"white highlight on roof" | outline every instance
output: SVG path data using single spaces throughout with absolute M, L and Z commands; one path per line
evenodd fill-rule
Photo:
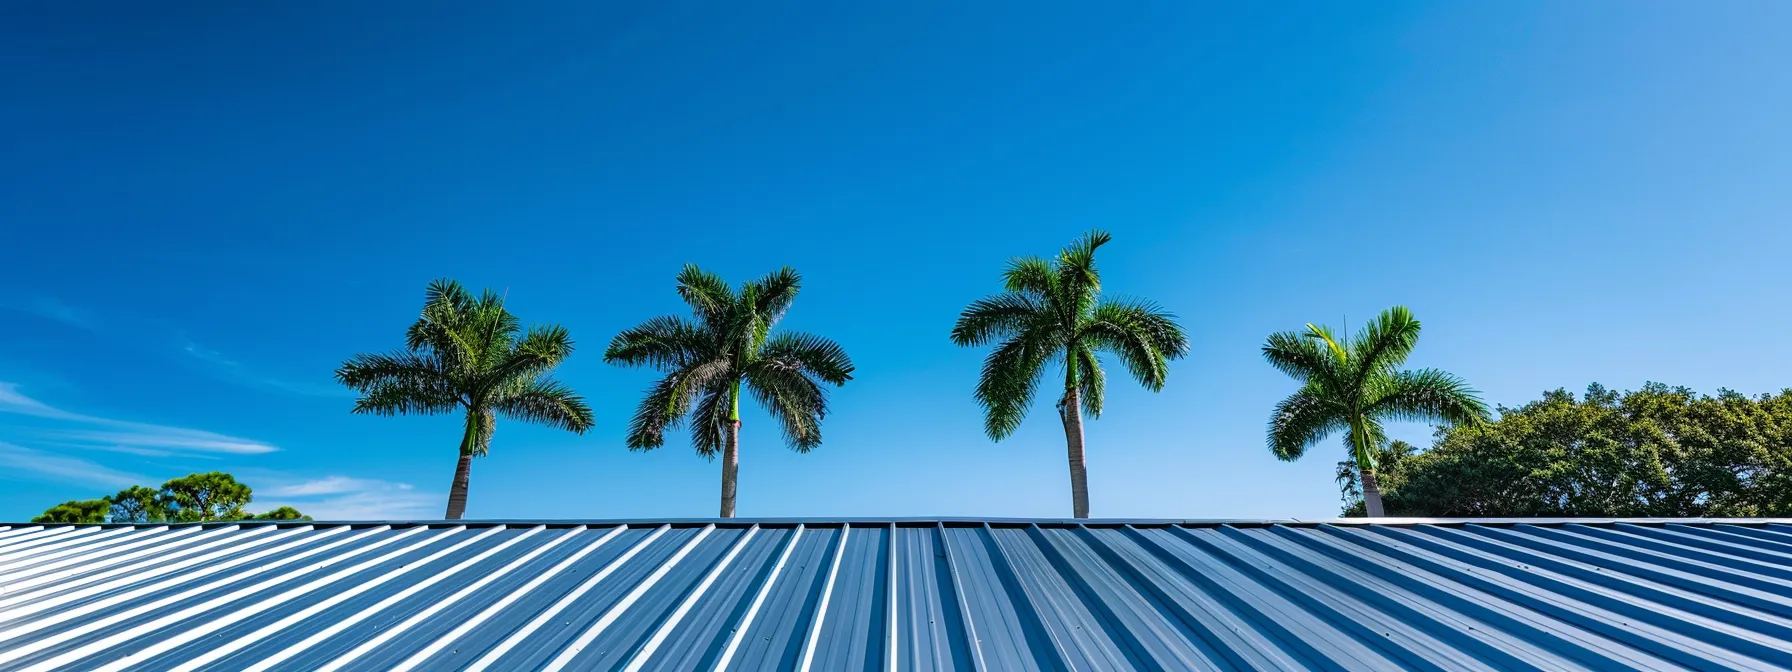
M 178 634 L 161 639 L 137 652 L 99 668 L 94 672 L 115 672 L 141 663 L 238 622 L 296 599 L 439 541 L 438 535 L 421 535 L 422 539 L 315 580 L 224 616 L 210 619 L 202 626 L 184 629 Z M 248 635 L 236 638 L 208 649 L 197 658 L 190 660 L 179 669 L 190 670 L 201 660 L 207 662 L 267 635 L 272 629 L 264 628 Z M 395 575 L 389 574 L 373 580 L 356 584 L 356 588 L 338 594 L 324 603 L 334 604 L 368 586 L 381 584 Z M 407 566 L 406 571 L 441 556 L 451 547 Z M 471 543 L 476 538 L 461 542 L 456 548 Z M 492 528 L 484 536 L 497 532 L 500 528 Z M 322 610 L 314 606 L 306 611 Z
M 798 524 L 787 541 L 772 569 L 754 598 L 739 624 L 735 626 L 734 633 L 717 662 L 714 669 L 718 671 L 725 670 L 738 649 L 779 576 L 805 530 L 805 525 Z
M 752 525 L 719 562 L 691 592 L 668 619 L 658 629 L 649 640 L 635 655 L 623 672 L 636 672 L 644 666 L 665 640 L 723 572 L 760 529 L 758 525 Z
M 317 669 L 316 672 L 331 672 L 381 646 L 386 642 L 431 617 L 488 584 L 507 575 L 511 572 L 574 537 L 589 528 L 581 525 L 564 531 L 551 540 L 446 597 L 438 600 L 399 624 L 386 627 L 378 635 Z M 527 586 L 512 595 L 527 592 Z M 463 623 L 463 627 L 471 628 Z
M 246 668 L 246 672 L 261 672 L 294 656 L 434 584 L 449 578 L 542 531 L 545 526 L 535 526 L 497 545 L 442 571 L 433 573 L 373 605 L 337 621 L 306 638 Z M 182 671 L 196 669 L 206 663 L 220 658 L 229 651 L 291 626 L 304 619 L 359 594 L 500 532 L 504 527 L 494 527 L 488 531 L 418 561 L 406 564 L 405 568 L 371 581 L 358 584 L 353 588 L 236 641 L 225 647 L 220 647 L 176 669 Z
M 24 565 L 65 557 L 71 554 L 100 550 L 129 540 L 128 533 L 133 531 L 129 528 L 117 528 L 98 533 L 36 547 L 25 553 L 10 554 L 6 557 L 0 559 L 0 572 L 5 572 Z M 190 533 L 198 528 L 187 528 L 178 531 Z M 154 531 L 164 531 L 167 527 L 157 527 Z
M 134 571 L 128 566 L 97 576 L 91 580 L 111 579 L 73 591 L 0 612 L 0 622 L 24 615 L 48 611 L 69 603 L 129 586 L 137 586 L 131 590 L 71 609 L 56 611 L 49 615 L 35 619 L 5 632 L 8 639 L 71 619 L 85 616 L 124 602 L 185 582 L 193 582 L 198 586 L 177 596 L 156 601 L 152 606 L 160 606 L 214 587 L 195 580 L 235 567 L 249 563 L 276 552 L 339 533 L 347 528 L 333 528 L 316 531 L 310 538 L 301 538 L 298 533 L 309 528 L 296 528 L 284 534 L 250 541 L 212 553 L 148 570 Z M 169 580 L 149 584 L 150 579 L 198 565 L 213 559 L 288 537 L 293 538 L 293 543 L 252 554 L 227 562 L 190 572 L 184 572 Z M 304 555 L 252 569 L 250 575 L 259 574 L 308 555 Z M 27 600 L 30 594 L 21 594 L 13 602 Z M 142 613 L 146 608 L 140 607 L 127 613 Z
M 218 539 L 238 530 L 236 526 L 216 529 L 214 534 L 175 535 L 170 533 L 172 540 L 162 541 L 158 536 L 147 535 L 103 553 L 95 554 L 84 553 L 40 565 L 28 565 L 26 569 L 13 573 L 21 574 L 20 578 L 0 583 L 0 592 L 15 599 L 0 599 L 0 607 L 13 602 L 21 592 L 30 588 L 78 574 L 93 572 L 117 565 L 128 565 L 131 561 L 149 557 L 159 560 L 168 560 L 217 543 L 201 544 L 194 548 L 184 548 L 191 543 Z M 244 537 L 253 537 L 272 528 L 259 527 L 243 532 Z
M 78 543 L 79 540 L 70 541 L 77 536 L 82 540 L 92 536 L 101 530 L 95 527 L 82 527 L 80 528 L 56 528 L 44 537 L 26 537 L 17 544 L 4 548 L 0 548 L 0 561 L 5 561 L 27 555 L 26 551 L 33 549 L 40 551 L 44 547 L 66 543 Z M 73 529 L 74 531 L 62 534 L 61 529 Z
M 586 580 L 532 620 L 468 667 L 464 672 L 477 672 L 496 663 L 510 650 L 584 594 L 590 590 L 671 529 L 670 525 L 662 525 L 641 541 Z
M 897 528 L 893 522 L 889 527 L 886 540 L 888 564 L 886 595 L 889 610 L 886 619 L 886 645 L 888 653 L 886 669 L 890 672 L 896 672 L 898 668 L 899 648 L 899 641 L 897 617 L 898 613 L 898 577 Z
M 659 566 L 621 600 L 609 609 L 570 645 L 548 664 L 542 668 L 544 672 L 557 672 L 562 669 L 587 646 L 686 556 L 706 537 L 715 530 L 714 524 L 708 524 L 670 558 Z
M 246 587 L 144 623 L 40 662 L 25 669 L 46 671 L 87 659 L 122 643 L 187 620 L 218 607 L 232 604 L 254 593 L 286 583 L 290 576 L 302 576 L 348 560 L 358 555 L 421 533 L 425 528 L 419 527 L 327 559 L 312 566 L 296 569 L 291 575 Z M 184 593 L 103 618 L 88 622 L 76 628 L 35 641 L 24 647 L 0 654 L 0 662 L 59 643 L 120 622 L 127 622 L 133 617 L 192 595 L 212 590 L 216 586 L 200 585 Z M 318 581 L 273 598 L 283 602 L 317 586 Z M 182 644 L 196 636 L 189 631 L 176 636 Z M 249 608 L 257 611 L 270 607 L 275 603 L 265 602 Z M 345 539 L 336 543 L 340 544 L 351 540 Z M 121 666 L 131 661 L 120 661 Z
M 517 589 L 417 652 L 393 668 L 393 672 L 407 672 L 428 659 L 521 598 L 620 534 L 629 527 L 618 525 L 602 536 Z M 338 669 L 350 656 L 346 655 L 321 668 L 319 672 Z M 365 654 L 350 652 L 356 656 Z
M 814 654 L 817 647 L 841 563 L 847 544 L 851 527 L 849 524 L 842 524 L 837 546 L 816 612 L 813 624 L 806 641 L 799 669 L 803 672 L 808 672 L 811 668 Z

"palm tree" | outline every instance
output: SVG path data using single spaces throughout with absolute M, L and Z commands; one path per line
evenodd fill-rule
M 851 379 L 854 367 L 845 351 L 830 339 L 794 332 L 770 333 L 800 291 L 801 277 L 788 266 L 733 291 L 720 277 L 688 264 L 677 277 L 679 295 L 692 310 L 691 318 L 670 315 L 653 318 L 616 336 L 605 352 L 605 361 L 618 365 L 651 367 L 667 374 L 648 390 L 633 418 L 627 440 L 630 450 L 649 450 L 663 446 L 665 430 L 680 427 L 689 416 L 692 446 L 706 459 L 722 455 L 721 518 L 734 517 L 738 466 L 741 394 L 744 387 L 780 425 L 788 446 L 804 454 L 821 444 L 820 423 L 828 411 L 824 383 L 839 386 Z
M 1275 406 L 1268 430 L 1268 448 L 1279 458 L 1288 462 L 1301 458 L 1307 447 L 1337 432 L 1345 432 L 1345 445 L 1359 473 L 1367 515 L 1384 515 L 1375 461 L 1376 448 L 1388 442 L 1382 428 L 1385 421 L 1431 421 L 1455 424 L 1480 422 L 1488 417 L 1488 409 L 1463 379 L 1436 369 L 1399 370 L 1416 345 L 1421 325 L 1405 307 L 1396 306 L 1383 312 L 1346 343 L 1339 343 L 1330 328 L 1308 324 L 1304 332 L 1272 333 L 1261 351 L 1273 367 L 1304 383 L 1301 389 Z
M 1054 261 L 1031 257 L 1013 259 L 1004 275 L 1006 291 L 976 301 L 963 311 L 952 332 L 952 341 L 961 346 L 997 345 L 986 358 L 975 396 L 985 410 L 985 433 L 998 442 L 1016 430 L 1031 406 L 1047 365 L 1056 362 L 1064 369 L 1064 386 L 1057 407 L 1066 434 L 1074 517 L 1087 519 L 1089 512 L 1082 414 L 1098 419 L 1103 408 L 1105 376 L 1098 353 L 1105 352 L 1117 358 L 1140 384 L 1155 392 L 1165 385 L 1169 360 L 1180 358 L 1187 352 L 1187 338 L 1173 316 L 1150 302 L 1139 300 L 1103 300 L 1093 254 L 1111 238 L 1106 232 L 1092 231 L 1062 251 Z
M 573 343 L 566 329 L 558 325 L 521 327 L 518 319 L 503 307 L 503 298 L 489 289 L 476 298 L 453 279 L 431 282 L 420 318 L 407 330 L 406 349 L 384 354 L 358 354 L 335 371 L 336 380 L 362 394 L 351 412 L 381 416 L 441 414 L 465 410 L 465 423 L 445 518 L 460 519 L 466 508 L 472 458 L 488 454 L 497 415 L 582 433 L 593 424 L 591 408 L 568 387 L 547 375 L 573 352 Z

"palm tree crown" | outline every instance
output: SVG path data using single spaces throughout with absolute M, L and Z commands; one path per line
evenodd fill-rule
M 1399 370 L 1414 349 L 1420 333 L 1420 324 L 1405 307 L 1396 306 L 1383 312 L 1346 342 L 1339 342 L 1330 328 L 1308 324 L 1305 331 L 1272 333 L 1261 350 L 1269 364 L 1303 383 L 1301 389 L 1275 406 L 1269 426 L 1268 447 L 1275 456 L 1289 462 L 1300 458 L 1309 446 L 1344 431 L 1346 448 L 1362 475 L 1362 489 L 1369 516 L 1382 515 L 1379 486 L 1375 474 L 1377 449 L 1388 442 L 1382 424 L 1389 421 L 1429 421 L 1456 424 L 1477 422 L 1489 417 L 1487 408 L 1462 378 L 1437 369 Z
M 552 426 L 581 434 L 593 424 L 591 409 L 570 388 L 547 375 L 570 355 L 574 346 L 566 329 L 558 325 L 522 328 L 517 317 L 503 307 L 503 297 L 488 289 L 477 298 L 453 280 L 436 280 L 428 286 L 425 305 L 418 320 L 406 331 L 406 349 L 388 353 L 358 354 L 335 371 L 336 380 L 362 394 L 351 412 L 381 416 L 441 414 L 465 410 L 465 425 L 459 449 L 460 456 L 445 517 L 458 520 L 464 512 L 471 458 L 488 454 L 498 416 Z
M 666 374 L 647 391 L 631 422 L 626 444 L 636 451 L 662 447 L 666 429 L 680 427 L 689 419 L 691 444 L 706 459 L 723 454 L 722 517 L 734 515 L 740 399 L 744 387 L 779 424 L 788 446 L 803 453 L 821 444 L 820 424 L 827 412 L 827 395 L 823 384 L 840 386 L 852 378 L 854 367 L 843 348 L 827 338 L 796 332 L 771 333 L 800 290 L 801 277 L 788 266 L 734 290 L 719 277 L 688 264 L 677 277 L 679 295 L 691 309 L 691 317 L 665 316 L 653 318 L 614 337 L 605 353 L 606 361 L 623 366 L 648 366 Z
M 1006 291 L 976 301 L 963 311 L 952 332 L 952 340 L 961 347 L 996 346 L 986 358 L 974 397 L 985 409 L 985 432 L 998 441 L 1014 433 L 1031 407 L 1047 366 L 1056 363 L 1064 370 L 1064 386 L 1057 403 L 1069 443 L 1074 516 L 1087 518 L 1088 506 L 1082 451 L 1082 412 L 1096 419 L 1102 413 L 1106 377 L 1098 352 L 1116 356 L 1134 379 L 1153 392 L 1163 389 L 1170 361 L 1186 354 L 1187 338 L 1173 316 L 1148 301 L 1102 299 L 1100 276 L 1094 264 L 1095 250 L 1111 240 L 1107 233 L 1095 230 L 1063 250 L 1054 261 L 1029 256 L 1013 260 L 1004 274 Z

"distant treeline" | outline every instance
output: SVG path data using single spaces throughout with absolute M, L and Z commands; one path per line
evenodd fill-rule
M 1516 408 L 1500 408 L 1497 421 L 1439 429 L 1432 447 L 1423 451 L 1398 441 L 1387 443 L 1376 460 L 1387 515 L 1447 517 L 1732 517 L 1771 517 L 1792 515 L 1792 390 L 1752 398 L 1726 389 L 1715 396 L 1702 396 L 1686 388 L 1653 384 L 1622 394 L 1594 383 L 1579 399 L 1564 389 L 1546 393 L 1542 399 Z M 1339 476 L 1348 515 L 1364 515 L 1354 463 L 1340 463 Z
M 227 473 L 209 472 L 168 480 L 157 489 L 141 486 L 128 487 L 112 495 L 96 499 L 68 501 L 52 507 L 30 521 L 36 523 L 120 523 L 203 522 L 249 520 L 310 520 L 291 506 L 284 506 L 259 514 L 250 514 L 245 510 L 252 500 L 252 490 Z

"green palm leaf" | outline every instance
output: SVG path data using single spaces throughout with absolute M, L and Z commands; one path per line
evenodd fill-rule
M 1377 457 L 1388 443 L 1383 424 L 1390 421 L 1438 422 L 1451 425 L 1479 422 L 1489 416 L 1487 407 L 1461 378 L 1435 369 L 1403 371 L 1399 370 L 1416 346 L 1421 325 L 1406 308 L 1397 306 L 1381 313 L 1349 340 L 1341 342 L 1329 328 L 1308 324 L 1306 332 L 1282 332 L 1269 335 L 1262 352 L 1269 365 L 1303 382 L 1301 389 L 1275 406 L 1269 425 L 1267 447 L 1281 460 L 1298 460 L 1309 446 L 1341 432 L 1349 456 L 1361 476 L 1362 492 L 1370 515 L 1381 515 L 1380 494 L 1373 477 Z
M 717 276 L 688 265 L 678 276 L 680 297 L 691 307 L 695 320 L 669 316 L 655 317 L 616 336 L 605 353 L 605 361 L 624 366 L 647 366 L 664 374 L 647 392 L 636 411 L 629 430 L 627 446 L 638 451 L 662 447 L 666 430 L 688 425 L 693 449 L 705 458 L 723 458 L 722 517 L 733 516 L 734 465 L 738 458 L 739 404 L 744 389 L 779 423 L 787 445 L 803 453 L 821 445 L 820 424 L 827 411 L 825 385 L 839 386 L 852 379 L 854 366 L 843 348 L 831 340 L 804 333 L 775 333 L 775 327 L 801 290 L 801 275 L 786 267 L 732 290 Z
M 973 397 L 983 408 L 985 433 L 993 440 L 1004 440 L 1017 430 L 1036 398 L 1046 367 L 1055 361 L 1064 367 L 1064 383 L 1057 405 L 1065 427 L 1071 472 L 1073 516 L 1088 517 L 1088 497 L 1083 462 L 1083 413 L 1098 419 L 1104 408 L 1106 375 L 1100 357 L 1103 353 L 1118 358 L 1133 378 L 1152 391 L 1160 391 L 1167 380 L 1168 362 L 1186 355 L 1189 342 L 1173 316 L 1150 302 L 1135 300 L 1101 301 L 1101 278 L 1094 258 L 1098 249 L 1112 240 L 1106 232 L 1092 231 L 1062 250 L 1055 258 L 1021 257 L 1011 260 L 1002 275 L 1004 292 L 974 301 L 961 313 L 950 335 L 954 344 L 967 347 L 995 346 L 985 360 Z
M 425 292 L 425 303 L 417 319 L 405 332 L 405 351 L 354 355 L 335 371 L 337 381 L 361 394 L 351 412 L 376 415 L 434 415 L 464 410 L 465 417 L 459 449 L 460 459 L 451 488 L 446 518 L 458 519 L 464 511 L 471 457 L 487 454 L 495 431 L 497 414 L 581 433 L 593 424 L 592 414 L 585 402 L 567 387 L 546 375 L 570 356 L 574 345 L 567 330 L 554 324 L 523 330 L 519 319 L 504 308 L 503 296 L 488 289 L 476 297 L 458 283 L 447 279 L 431 282 Z

